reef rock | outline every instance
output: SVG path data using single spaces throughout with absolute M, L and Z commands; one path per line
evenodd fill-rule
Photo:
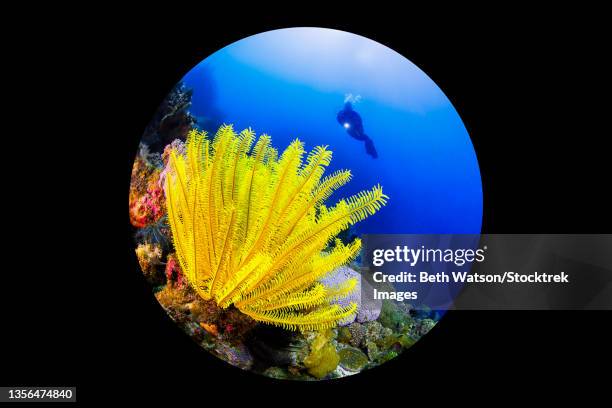
M 369 362 L 368 358 L 360 349 L 348 346 L 339 351 L 340 365 L 344 368 L 350 371 L 355 372 L 361 371 Z

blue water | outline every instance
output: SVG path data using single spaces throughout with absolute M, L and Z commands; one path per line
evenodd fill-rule
M 342 168 L 350 169 L 354 175 L 352 181 L 340 189 L 333 198 L 351 195 L 380 183 L 390 199 L 387 206 L 375 215 L 358 224 L 359 233 L 479 233 L 482 219 L 482 190 L 478 162 L 468 134 L 459 116 L 448 99 L 429 77 L 409 61 L 392 50 L 364 37 L 340 31 L 316 28 L 296 28 L 272 31 L 249 37 L 228 46 L 205 59 L 182 79 L 193 91 L 192 113 L 201 120 L 201 126 L 206 128 L 206 123 L 231 123 L 238 130 L 251 126 L 258 134 L 267 133 L 272 137 L 273 145 L 282 151 L 295 137 L 305 141 L 307 151 L 317 145 L 328 145 L 334 154 L 329 172 Z M 336 119 L 336 114 L 342 109 L 347 93 L 361 98 L 353 107 L 362 117 L 365 131 L 374 142 L 379 157 L 375 160 L 366 154 L 364 144 L 350 137 Z

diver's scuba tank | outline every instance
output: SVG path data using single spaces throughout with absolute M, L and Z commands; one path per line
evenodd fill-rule
M 366 136 L 365 145 L 366 150 L 367 154 L 373 157 L 373 158 L 377 158 L 378 156 L 377 152 L 374 146 L 373 142 L 370 138 Z

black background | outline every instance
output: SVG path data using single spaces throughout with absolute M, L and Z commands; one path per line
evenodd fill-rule
M 15 75 L 6 77 L 18 94 L 8 102 L 17 113 L 5 116 L 5 159 L 16 161 L 6 167 L 3 198 L 11 207 L 5 214 L 6 236 L 2 290 L 0 385 L 77 385 L 79 402 L 125 398 L 139 402 L 195 400 L 199 404 L 212 404 L 214 399 L 262 398 L 268 403 L 299 400 L 332 403 L 319 393 L 332 394 L 342 399 L 369 394 L 383 403 L 410 403 L 420 396 L 434 400 L 452 386 L 458 395 L 477 400 L 482 390 L 497 390 L 506 397 L 521 397 L 532 391 L 566 393 L 585 391 L 593 397 L 610 366 L 610 313 L 601 312 L 451 312 L 425 338 L 404 354 L 383 366 L 346 379 L 314 384 L 277 382 L 236 369 L 204 352 L 175 326 L 154 299 L 137 265 L 128 217 L 127 202 L 131 167 L 141 133 L 166 93 L 192 66 L 224 45 L 264 30 L 295 26 L 316 26 L 341 29 L 371 38 L 398 51 L 427 73 L 449 97 L 466 125 L 478 155 L 484 190 L 483 233 L 610 233 L 610 173 L 606 53 L 606 28 L 599 10 L 511 8 L 468 10 L 369 9 L 354 4 L 316 10 L 300 5 L 292 10 L 228 11 L 162 8 L 154 18 L 143 11 L 74 9 L 62 19 L 51 18 L 39 9 L 9 39 L 17 54 Z

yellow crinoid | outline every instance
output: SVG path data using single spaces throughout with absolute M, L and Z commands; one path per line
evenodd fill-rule
M 328 209 L 323 203 L 333 192 L 351 179 L 350 170 L 338 171 L 326 177 L 322 175 L 331 161 L 332 151 L 320 146 L 311 151 L 303 163 L 304 147 L 302 141 L 294 140 L 280 156 L 267 135 L 260 136 L 254 146 L 255 134 L 250 128 L 237 134 L 232 127 L 223 125 L 211 141 L 205 133 L 194 130 L 189 133 L 184 152 L 173 146 L 170 153 L 165 181 L 166 205 L 176 253 L 187 280 L 204 300 L 213 299 L 222 309 L 233 305 L 243 313 L 258 321 L 283 327 L 290 330 L 317 330 L 333 327 L 356 312 L 357 306 L 354 302 L 344 307 L 333 301 L 346 296 L 354 290 L 357 281 L 350 279 L 334 287 L 323 286 L 318 280 L 334 269 L 351 261 L 357 256 L 361 246 L 359 238 L 346 245 L 335 237 L 342 230 L 374 213 L 384 205 L 387 199 L 380 186 L 340 201 Z

